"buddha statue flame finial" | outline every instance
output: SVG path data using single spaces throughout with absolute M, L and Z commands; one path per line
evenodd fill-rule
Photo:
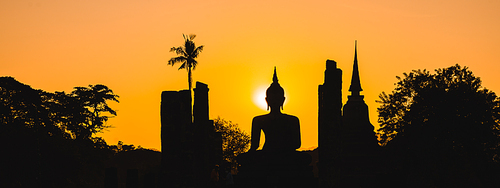
M 266 99 L 269 100 L 279 100 L 280 98 L 284 98 L 284 90 L 280 85 L 278 82 L 278 79 L 276 71 L 276 67 L 274 67 L 273 82 L 266 91 Z M 268 110 L 269 110 L 269 105 L 267 106 Z M 283 108 L 282 104 L 281 107 L 282 108 Z
M 276 70 L 276 65 L 274 68 L 273 81 L 273 83 L 278 83 L 278 80 Z

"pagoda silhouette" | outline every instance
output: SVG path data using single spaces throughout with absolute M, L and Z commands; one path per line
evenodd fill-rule
M 351 92 L 345 105 L 342 104 L 342 70 L 337 67 L 337 63 L 332 60 L 327 60 L 323 85 L 319 85 L 318 96 L 319 105 L 318 118 L 318 146 L 319 153 L 318 158 L 319 181 L 320 187 L 373 187 L 373 184 L 380 169 L 377 165 L 377 160 L 380 159 L 380 150 L 374 130 L 374 126 L 369 121 L 368 107 L 364 101 L 364 96 L 359 94 L 362 90 L 359 74 L 357 55 L 357 42 L 355 43 L 354 62 L 351 82 L 349 90 Z

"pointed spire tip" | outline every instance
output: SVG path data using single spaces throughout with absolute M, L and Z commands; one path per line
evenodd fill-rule
M 354 62 L 357 62 L 357 40 L 355 40 L 355 49 Z
M 353 71 L 352 75 L 351 84 L 349 88 L 349 91 L 351 91 L 353 95 L 359 95 L 359 91 L 363 91 L 361 87 L 359 75 L 358 63 L 357 56 L 357 40 L 355 40 L 355 53 L 354 58 Z
M 278 83 L 278 80 L 276 70 L 276 65 L 274 68 L 273 81 L 273 83 Z

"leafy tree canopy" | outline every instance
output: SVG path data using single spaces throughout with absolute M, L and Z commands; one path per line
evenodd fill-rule
M 110 127 L 104 123 L 109 119 L 110 115 L 116 115 L 116 112 L 108 106 L 107 101 L 110 100 L 118 102 L 118 95 L 115 95 L 107 86 L 101 85 L 89 85 L 89 87 L 75 87 L 75 90 L 69 94 L 62 92 L 58 92 L 52 93 L 33 89 L 29 86 L 21 83 L 10 77 L 0 77 L 0 104 L 1 118 L 0 123 L 6 128 L 30 128 L 37 132 L 44 132 L 49 135 L 77 139 L 88 140 L 92 139 L 93 134 Z
M 433 75 L 427 70 L 414 70 L 408 74 L 404 73 L 404 78 L 397 77 L 396 89 L 389 94 L 383 93 L 379 96 L 381 105 L 378 109 L 380 128 L 378 132 L 380 136 L 380 143 L 405 156 L 400 156 L 400 160 L 406 160 L 406 164 L 421 165 L 430 168 L 443 170 L 435 172 L 441 179 L 445 176 L 450 177 L 461 177 L 456 173 L 465 173 L 478 172 L 490 162 L 498 161 L 500 137 L 500 101 L 494 92 L 482 87 L 480 78 L 475 76 L 468 68 L 455 65 L 447 68 L 437 69 Z
M 118 95 L 115 95 L 111 89 L 104 85 L 98 84 L 96 85 L 90 85 L 87 87 L 75 87 L 75 90 L 71 92 L 70 96 L 74 98 L 78 102 L 77 106 L 84 107 L 85 115 L 85 120 L 77 127 L 82 129 L 74 130 L 78 133 L 76 138 L 81 137 L 84 139 L 89 138 L 94 134 L 103 130 L 110 127 L 104 123 L 111 117 L 116 116 L 116 111 L 112 109 L 108 106 L 107 101 L 113 101 L 118 102 Z
M 72 93 L 58 92 L 52 93 L 33 89 L 29 86 L 21 83 L 10 77 L 0 77 L 0 142 L 6 143 L 2 150 L 3 157 L 0 163 L 2 176 L 0 183 L 0 187 L 76 187 L 94 187 L 102 183 L 102 179 L 103 163 L 112 153 L 103 139 L 92 135 L 108 127 L 105 123 L 111 115 L 117 115 L 106 103 L 110 100 L 118 102 L 117 97 L 110 89 L 103 85 L 91 85 L 87 87 L 77 87 Z
M 223 159 L 227 161 L 234 164 L 235 162 L 235 157 L 242 153 L 248 151 L 250 144 L 250 136 L 246 133 L 239 129 L 238 125 L 233 123 L 230 121 L 218 117 L 214 121 L 216 131 L 222 133 L 222 137 Z

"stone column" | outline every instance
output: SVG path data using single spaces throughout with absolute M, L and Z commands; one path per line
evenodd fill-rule
M 191 95 L 189 90 L 182 90 L 180 91 L 163 91 L 161 97 L 161 107 L 160 111 L 161 119 L 161 144 L 162 156 L 160 185 L 181 185 L 183 180 L 181 177 L 192 174 L 192 163 L 189 150 L 191 147 L 191 134 Z
M 341 111 L 342 107 L 342 70 L 337 67 L 337 63 L 332 60 L 327 60 L 324 80 L 324 84 L 319 86 L 318 98 L 319 102 L 318 117 L 318 136 L 319 152 L 318 154 L 319 162 L 318 166 L 320 186 L 325 187 L 331 187 L 333 183 L 335 167 L 336 157 L 341 152 L 340 148 L 341 142 L 340 137 L 341 133 L 342 113 Z
M 194 121 L 195 123 L 200 122 L 205 122 L 209 120 L 209 109 L 208 94 L 209 88 L 208 90 L 208 85 L 201 82 L 196 82 L 196 87 L 194 90 L 194 110 L 193 108 Z

